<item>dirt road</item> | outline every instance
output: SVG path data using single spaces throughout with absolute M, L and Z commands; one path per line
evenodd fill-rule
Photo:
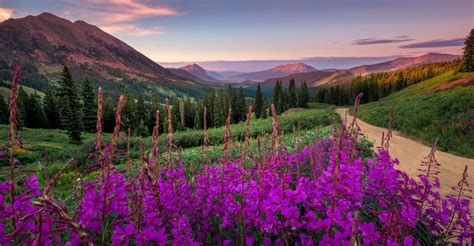
M 416 178 L 419 173 L 418 169 L 422 160 L 429 154 L 431 147 L 427 146 L 423 144 L 403 136 L 398 131 L 393 131 L 393 136 L 390 142 L 389 151 L 393 158 L 398 158 L 400 164 L 396 168 L 409 174 L 412 178 Z M 465 165 L 468 165 L 468 172 L 470 187 L 474 186 L 474 159 L 470 159 L 456 156 L 447 152 L 437 151 L 435 155 L 436 158 L 441 165 L 439 177 L 441 186 L 440 187 L 440 193 L 444 196 L 452 191 L 450 187 L 456 186 L 461 177 L 461 175 L 464 170 Z M 380 146 L 382 132 L 386 132 L 387 129 L 374 126 L 362 121 L 363 120 L 358 119 L 358 123 L 363 133 L 367 136 L 369 140 L 375 143 L 375 146 Z M 341 117 L 344 120 L 346 116 L 347 108 L 337 108 L 336 111 Z M 347 121 L 351 122 L 353 117 L 347 114 Z M 474 211 L 474 201 L 471 201 L 471 211 Z

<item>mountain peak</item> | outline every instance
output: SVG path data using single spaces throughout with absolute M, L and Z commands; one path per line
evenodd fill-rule
M 306 64 L 302 62 L 298 62 L 300 63 L 293 63 L 280 65 L 273 68 L 270 70 L 277 71 L 282 71 L 301 72 L 306 72 L 315 71 L 317 70 L 313 67 Z
M 202 68 L 202 67 L 195 63 L 188 65 L 178 68 L 178 69 L 187 71 L 201 79 L 207 81 L 214 82 L 218 82 L 218 80 L 209 75 L 206 70 Z
M 45 12 L 36 16 L 27 16 L 22 18 L 10 19 L 0 23 L 0 46 L 4 52 L 0 55 L 0 62 L 5 61 L 10 67 L 17 64 L 30 68 L 29 74 L 24 73 L 25 77 L 35 80 L 39 78 L 56 79 L 62 75 L 55 68 L 67 63 L 71 71 L 75 75 L 76 79 L 81 80 L 87 77 L 100 81 L 133 81 L 141 86 L 155 83 L 163 87 L 183 89 L 189 87 L 188 83 L 180 79 L 173 74 L 117 38 L 103 31 L 98 27 L 82 21 L 72 22 L 50 13 Z M 37 61 L 33 67 L 31 61 Z M 53 67 L 54 69 L 43 69 Z

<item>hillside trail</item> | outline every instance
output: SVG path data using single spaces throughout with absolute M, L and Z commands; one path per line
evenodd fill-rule
M 395 168 L 405 172 L 411 177 L 417 179 L 418 177 L 420 165 L 426 156 L 430 153 L 431 147 L 418 142 L 403 136 L 397 131 L 392 130 L 393 135 L 390 141 L 389 150 L 391 156 L 398 159 L 400 163 Z M 438 176 L 440 180 L 440 194 L 443 196 L 452 193 L 451 187 L 455 187 L 461 178 L 463 172 L 466 165 L 468 166 L 468 180 L 470 187 L 474 187 L 474 159 L 463 158 L 449 153 L 437 150 L 435 154 L 436 159 L 440 164 L 439 170 L 440 172 Z M 377 127 L 369 124 L 357 118 L 357 122 L 363 132 L 371 142 L 375 143 L 375 146 L 380 146 L 381 140 L 382 132 L 387 132 L 386 128 Z M 347 108 L 338 108 L 334 110 L 340 115 L 343 121 L 346 116 Z M 474 200 L 471 200 L 470 207 L 471 212 L 474 212 Z M 347 113 L 347 122 L 351 122 L 354 117 Z

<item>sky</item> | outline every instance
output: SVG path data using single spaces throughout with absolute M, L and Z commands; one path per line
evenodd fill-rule
M 0 21 L 48 12 L 73 21 L 82 20 L 97 26 L 117 37 L 155 61 L 167 64 L 202 61 L 294 60 L 340 58 L 378 58 L 398 56 L 413 56 L 431 52 L 441 52 L 461 55 L 463 39 L 474 26 L 474 1 L 470 0 L 282 0 L 164 0 L 160 1 L 138 0 L 0 0 Z

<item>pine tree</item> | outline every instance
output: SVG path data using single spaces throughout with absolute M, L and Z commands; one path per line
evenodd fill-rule
M 289 82 L 288 94 L 287 103 L 287 108 L 293 108 L 297 106 L 297 95 L 295 82 L 294 78 L 291 78 Z
M 263 104 L 263 100 L 261 91 L 260 82 L 257 86 L 257 88 L 255 98 L 254 109 L 255 115 L 257 119 L 261 117 L 262 115 Z
M 83 104 L 82 111 L 82 122 L 84 131 L 91 132 L 95 132 L 96 130 L 97 114 L 97 105 L 96 101 L 95 96 L 91 82 L 86 78 L 83 82 L 82 87 L 82 100 Z
M 123 129 L 127 130 L 129 127 L 134 133 L 138 125 L 136 115 L 136 107 L 134 99 L 131 94 L 128 87 L 126 87 L 124 93 L 124 99 L 122 113 Z
M 40 103 L 39 98 L 36 94 L 32 94 L 34 95 L 29 96 L 27 101 L 26 102 L 26 107 L 27 117 L 26 126 L 30 128 L 46 128 L 48 127 L 48 123 L 47 118 L 42 108 Z
M 303 81 L 301 85 L 301 86 L 298 99 L 298 106 L 303 108 L 307 108 L 308 106 L 309 96 L 308 89 L 306 81 Z
M 280 93 L 280 108 L 278 112 L 279 115 L 288 109 L 288 91 L 289 90 L 285 89 Z
M 6 101 L 1 93 L 0 94 L 0 124 L 7 124 L 7 123 L 9 119 L 8 110 L 8 106 Z
M 277 109 L 277 113 L 281 113 L 282 109 L 282 93 L 281 82 L 278 80 L 277 80 L 274 88 L 273 99 L 273 103 L 276 109 Z
M 405 80 L 402 72 L 401 71 L 398 75 L 395 86 L 395 90 L 398 91 L 404 88 Z
M 238 103 L 237 109 L 239 117 L 239 118 L 238 122 L 243 121 L 246 119 L 247 107 L 246 103 L 245 98 L 244 92 L 242 87 L 240 87 L 239 92 L 237 99 Z
M 149 133 L 147 128 L 143 119 L 140 119 L 140 120 L 136 129 L 134 133 L 136 136 L 145 137 L 149 136 Z
M 171 111 L 172 113 L 172 122 L 173 128 L 174 130 L 179 131 L 183 130 L 181 126 L 181 122 L 180 105 L 180 101 L 177 97 L 172 105 Z
M 224 105 L 224 99 L 221 90 L 216 90 L 216 96 L 214 100 L 214 108 L 213 117 L 214 127 L 216 127 L 223 126 L 225 123 L 227 113 L 222 105 Z
M 473 72 L 474 70 L 474 29 L 471 29 L 469 36 L 465 38 L 465 44 L 463 56 L 463 62 L 461 67 L 461 71 L 466 72 Z
M 106 99 L 104 100 L 103 101 L 103 131 L 107 133 L 112 133 L 115 125 L 115 110 L 114 106 L 115 100 L 114 100 L 109 96 L 104 98 Z
M 57 102 L 56 98 L 51 90 L 49 90 L 45 92 L 45 96 L 43 100 L 43 110 L 47 118 L 48 122 L 48 127 L 52 129 L 60 128 L 59 127 L 59 114 L 58 109 Z
M 194 128 L 195 119 L 194 119 L 196 114 L 195 113 L 197 110 L 196 106 L 192 103 L 189 97 L 186 97 L 184 101 L 184 116 L 185 120 L 184 125 L 186 128 L 190 128 L 190 129 Z
M 202 103 L 198 103 L 196 106 L 195 114 L 194 119 L 194 129 L 202 129 L 203 127 L 203 116 L 204 118 L 203 112 L 204 110 L 203 105 Z
M 60 87 L 58 93 L 59 111 L 60 119 L 60 123 L 63 128 L 67 130 L 71 142 L 76 143 L 81 143 L 81 115 L 80 102 L 75 85 L 74 84 L 72 76 L 68 68 L 64 66 L 62 78 L 59 83 Z

